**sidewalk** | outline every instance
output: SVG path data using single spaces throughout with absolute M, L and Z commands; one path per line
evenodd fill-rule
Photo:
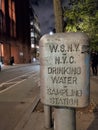
M 90 99 L 91 97 L 90 105 L 88 107 L 80 109 L 76 109 L 76 130 L 98 130 L 98 95 L 97 97 L 98 93 L 98 84 L 97 86 L 98 80 L 97 81 L 96 79 L 97 83 L 91 78 L 91 95 Z M 35 111 L 31 113 L 30 117 L 29 118 L 21 128 L 16 129 L 18 130 L 47 130 L 47 129 L 45 127 L 44 112 L 43 108 L 43 104 L 41 103 L 39 103 Z M 49 128 L 48 130 L 52 130 L 54 130 L 53 126 L 52 128 Z M 96 78 L 98 79 L 98 75 Z
M 1 72 L 3 70 L 10 69 L 18 67 L 28 65 L 26 64 L 16 64 L 12 65 L 2 65 Z

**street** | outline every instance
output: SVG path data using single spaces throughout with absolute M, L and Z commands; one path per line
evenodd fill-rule
M 0 84 L 9 80 L 11 80 L 17 77 L 30 73 L 32 74 L 34 72 L 38 71 L 39 67 L 32 64 L 22 64 L 24 65 L 20 65 L 14 66 L 16 65 L 12 66 L 8 66 L 9 69 L 2 69 L 2 71 L 0 73 Z
M 0 119 L 0 130 L 14 130 L 17 125 L 21 119 L 30 108 L 33 110 L 32 105 L 34 101 L 35 101 L 39 94 L 39 65 L 28 65 L 30 66 L 16 67 L 11 69 L 3 70 L 0 74 L 0 79 L 1 85 L 0 83 L 0 88 L 3 88 L 1 89 L 0 90 L 0 117 L 3 117 L 1 118 Z

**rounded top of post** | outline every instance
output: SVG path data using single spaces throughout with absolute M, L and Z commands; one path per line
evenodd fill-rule
M 76 42 L 74 41 L 78 42 L 77 41 L 81 44 L 88 44 L 89 43 L 89 39 L 88 35 L 83 32 L 67 32 L 65 33 L 55 33 L 52 35 L 46 34 L 42 36 L 40 40 L 40 44 L 42 44 L 44 42 L 56 41 L 56 42 L 60 41 L 59 42 L 63 40 L 63 41 L 68 42 L 68 41 L 72 43 L 73 41 Z

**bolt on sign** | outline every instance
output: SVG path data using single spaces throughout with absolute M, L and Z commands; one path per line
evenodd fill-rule
M 90 94 L 90 68 L 89 70 L 90 66 L 89 60 L 90 62 L 89 45 L 89 40 L 86 34 L 82 33 L 75 33 L 71 32 L 73 33 L 59 33 L 51 35 L 44 35 L 40 40 L 40 58 L 41 72 L 40 76 L 41 88 L 40 87 L 41 99 L 42 103 L 52 106 L 71 107 L 84 107 L 88 105 L 89 104 Z

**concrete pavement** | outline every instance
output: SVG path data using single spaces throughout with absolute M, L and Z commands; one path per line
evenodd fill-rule
M 91 76 L 90 85 L 91 83 L 90 88 L 91 88 L 90 92 L 91 90 L 90 94 L 91 92 L 90 101 L 90 105 L 88 107 L 80 109 L 76 109 L 76 130 L 98 130 L 98 76 Z M 33 106 L 28 110 L 27 111 L 19 122 L 14 130 L 48 130 L 46 129 L 45 126 L 45 122 L 44 115 L 43 104 L 38 100 L 40 99 L 37 99 L 37 103 L 39 101 L 37 108 L 33 111 Z M 49 130 L 54 130 L 54 128 L 53 127 L 48 129 Z M 65 129 L 67 130 L 67 128 Z
M 91 97 L 90 105 L 88 107 L 80 109 L 76 109 L 76 130 L 98 130 L 98 84 L 97 86 L 98 80 L 98 76 L 94 78 L 96 79 L 96 81 L 95 83 L 93 79 L 94 77 L 91 78 L 91 95 L 90 99 Z M 46 130 L 48 129 L 46 128 L 45 127 L 45 119 L 44 114 L 43 105 L 40 101 L 39 105 L 40 104 L 35 111 L 32 112 L 29 118 L 25 124 L 19 129 L 16 130 Z M 49 128 L 48 130 L 54 130 L 53 126 L 52 128 Z M 67 130 L 67 128 L 65 129 Z

